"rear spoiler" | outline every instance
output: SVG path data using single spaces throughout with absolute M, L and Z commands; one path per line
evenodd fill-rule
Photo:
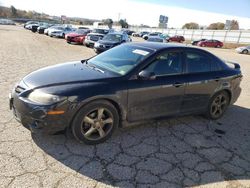
M 226 61 L 225 63 L 231 68 L 238 69 L 240 69 L 240 65 L 238 63 L 230 62 Z M 233 67 L 232 68 L 232 66 L 233 66 Z

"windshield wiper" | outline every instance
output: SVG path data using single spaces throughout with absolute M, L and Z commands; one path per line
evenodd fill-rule
M 100 72 L 103 73 L 104 73 L 104 71 L 95 66 L 96 65 L 86 63 L 86 66 L 90 67 L 90 68 Z

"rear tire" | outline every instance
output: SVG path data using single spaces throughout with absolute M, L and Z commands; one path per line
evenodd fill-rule
M 209 119 L 216 120 L 222 117 L 224 114 L 228 107 L 230 102 L 230 98 L 227 92 L 223 91 L 215 94 L 210 100 L 206 114 L 206 117 Z
M 110 102 L 103 100 L 98 100 L 100 101 L 95 101 L 88 104 L 81 109 L 80 110 L 77 114 L 73 121 L 72 126 L 72 132 L 74 136 L 79 142 L 83 142 L 86 144 L 92 145 L 101 143 L 110 138 L 113 133 L 118 126 L 119 122 L 119 115 L 116 109 Z

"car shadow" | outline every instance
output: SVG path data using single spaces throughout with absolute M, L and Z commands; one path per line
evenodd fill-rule
M 188 116 L 168 119 L 155 122 L 150 122 L 129 128 L 124 128 L 116 131 L 112 138 L 102 144 L 94 146 L 87 145 L 76 142 L 71 134 L 67 133 L 59 135 L 47 136 L 49 135 L 32 135 L 34 142 L 45 152 L 51 156 L 48 164 L 50 168 L 56 171 L 66 171 L 91 180 L 91 179 L 103 184 L 121 187 L 177 187 L 207 185 L 208 187 L 212 186 L 229 185 L 237 187 L 241 185 L 249 186 L 250 176 L 250 109 L 234 105 L 229 108 L 224 117 L 216 121 L 210 121 L 200 116 Z

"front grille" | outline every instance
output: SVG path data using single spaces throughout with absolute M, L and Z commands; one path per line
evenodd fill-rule
M 17 94 L 18 94 L 24 91 L 26 89 L 20 86 L 16 86 L 15 91 Z

